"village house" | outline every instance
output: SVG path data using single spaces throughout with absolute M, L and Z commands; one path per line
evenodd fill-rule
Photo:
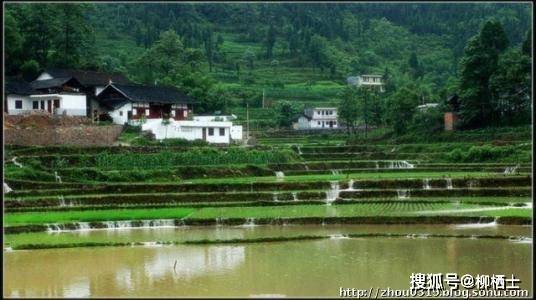
M 20 78 L 10 78 L 6 81 L 4 111 L 10 115 L 23 114 L 39 111 L 59 115 L 81 116 L 96 117 L 98 113 L 98 109 L 100 105 L 97 101 L 96 97 L 110 82 L 114 82 L 122 84 L 129 84 L 130 82 L 125 76 L 115 73 L 109 74 L 104 72 L 80 70 L 62 69 L 48 69 L 41 72 L 34 81 L 29 83 Z
M 331 107 L 319 107 L 315 108 L 305 108 L 303 115 L 299 117 L 297 125 L 295 128 L 299 130 L 314 129 L 334 129 L 338 128 L 338 123 L 337 119 L 338 117 L 337 112 L 337 108 Z
M 236 116 L 199 116 L 193 117 L 193 107 L 196 101 L 175 87 L 135 85 L 119 74 L 108 74 L 100 72 L 62 69 L 49 69 L 41 73 L 36 80 L 29 83 L 17 78 L 11 78 L 6 82 L 5 113 L 12 115 L 29 113 L 33 111 L 47 112 L 51 114 L 75 116 L 86 116 L 91 117 L 95 120 L 109 120 L 116 124 L 122 125 L 126 124 L 142 126 L 142 130 L 152 131 L 156 139 L 175 138 L 183 138 L 189 140 L 201 139 L 211 143 L 226 144 L 236 141 L 242 140 L 242 126 L 234 126 L 232 122 Z
M 384 83 L 382 77 L 382 75 L 359 75 L 357 76 L 353 76 L 347 77 L 347 83 L 354 86 L 361 87 L 365 87 L 373 89 L 380 92 L 384 92 Z
M 24 114 L 24 112 L 31 111 L 33 107 L 33 103 L 31 102 L 30 97 L 35 91 L 34 91 L 29 83 L 19 78 L 7 77 L 5 80 L 5 86 L 4 93 L 5 91 L 4 104 L 4 112 L 10 115 Z M 38 107 L 39 109 L 39 102 Z
M 85 93 L 81 92 L 82 86 L 78 80 L 72 77 L 49 79 L 36 82 L 28 83 L 21 79 L 15 78 L 11 78 L 6 81 L 5 92 L 6 99 L 4 112 L 11 115 L 25 114 L 38 111 L 59 115 L 86 116 L 87 112 L 86 108 L 87 100 Z
M 233 125 L 228 116 L 201 116 L 193 117 L 193 107 L 196 101 L 176 88 L 163 86 L 121 85 L 112 83 L 105 87 L 97 97 L 101 106 L 102 113 L 108 114 L 115 124 L 141 125 L 142 130 L 152 132 L 156 139 L 182 138 L 188 140 L 194 140 L 198 139 L 217 144 L 228 144 L 234 141 L 242 140 L 242 127 Z
M 98 111 L 99 105 L 96 96 L 111 82 L 119 84 L 133 84 L 125 76 L 119 73 L 108 73 L 104 72 L 83 70 L 65 69 L 52 68 L 44 70 L 32 83 L 55 79 L 68 78 L 75 78 L 82 86 L 80 91 L 86 94 L 87 99 L 86 108 L 86 114 L 88 117 L 92 117 L 96 120 L 98 117 L 99 109 Z
M 185 120 L 193 111 L 194 99 L 183 93 L 175 87 L 134 85 L 126 85 L 111 83 L 105 87 L 97 97 L 100 107 L 100 114 L 108 114 L 115 124 L 124 124 L 128 123 L 134 125 L 142 123 L 139 122 L 149 119 L 153 119 L 172 118 L 176 120 Z

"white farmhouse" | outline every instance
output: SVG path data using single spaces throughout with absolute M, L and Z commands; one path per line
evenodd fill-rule
M 6 95 L 5 112 L 10 115 L 25 114 L 35 111 L 47 112 L 51 114 L 59 115 L 86 116 L 86 95 L 81 92 L 82 85 L 75 78 L 70 77 L 66 78 L 61 78 L 44 80 L 37 82 L 28 83 L 20 79 L 11 78 L 7 80 L 5 89 Z
M 186 121 L 188 120 L 177 121 L 173 119 L 169 119 L 165 121 L 162 119 L 147 119 L 142 125 L 142 130 L 146 130 L 152 132 L 157 140 L 163 139 L 180 138 L 188 140 L 202 140 L 216 144 L 228 144 L 233 142 L 242 140 L 242 126 L 236 126 L 231 123 L 233 122 L 221 121 Z
M 103 111 L 110 116 L 114 123 L 121 124 L 142 125 L 142 130 L 152 132 L 156 139 L 182 138 L 188 140 L 194 140 L 198 139 L 217 144 L 228 144 L 233 141 L 242 140 L 242 127 L 233 125 L 228 116 L 205 116 L 191 117 L 195 100 L 174 87 L 158 86 L 123 85 L 111 83 L 97 97 Z
M 338 128 L 337 113 L 337 108 L 331 107 L 319 107 L 315 108 L 306 108 L 303 115 L 298 119 L 297 130 L 313 129 L 334 129 Z
M 119 73 L 109 73 L 87 70 L 63 69 L 51 68 L 43 71 L 34 81 L 34 83 L 55 79 L 68 78 L 75 78 L 82 86 L 80 91 L 86 94 L 86 111 L 87 116 L 97 119 L 99 112 L 99 104 L 96 97 L 108 84 L 112 82 L 118 84 L 131 84 L 131 82 L 123 75 Z
M 30 95 L 36 92 L 31 88 L 30 84 L 21 79 L 15 78 L 6 78 L 5 89 L 4 108 L 4 112 L 9 115 L 13 115 L 22 114 L 31 111 L 33 107 L 33 105 L 30 99 Z
M 347 82 L 349 85 L 353 85 L 359 87 L 363 86 L 369 88 L 374 89 L 380 92 L 384 92 L 384 83 L 382 77 L 382 75 L 359 75 L 357 76 L 351 76 L 347 78 Z

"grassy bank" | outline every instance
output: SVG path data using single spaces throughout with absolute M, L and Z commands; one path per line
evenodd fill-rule
M 17 226 L 31 224 L 65 223 L 78 222 L 108 221 L 121 220 L 139 220 L 162 219 L 179 219 L 188 215 L 195 210 L 191 208 L 176 207 L 172 208 L 150 209 L 120 209 L 98 210 L 76 211 L 58 212 L 60 211 L 49 211 L 45 213 L 37 212 L 13 213 L 4 215 L 4 226 Z

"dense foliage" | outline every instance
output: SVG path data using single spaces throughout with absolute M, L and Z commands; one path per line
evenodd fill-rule
M 371 95 L 356 95 L 357 115 L 351 118 L 356 123 L 379 126 L 386 124 L 397 126 L 397 133 L 412 127 L 407 124 L 397 125 L 393 118 L 406 113 L 394 112 L 392 107 L 404 107 L 411 96 L 419 104 L 444 101 L 449 94 L 458 93 L 462 101 L 461 114 L 466 127 L 530 123 L 531 6 L 526 3 L 307 3 L 145 3 L 13 4 L 5 5 L 6 71 L 8 75 L 24 74 L 27 79 L 34 77 L 40 69 L 53 66 L 123 72 L 132 80 L 139 83 L 175 85 L 203 102 L 197 112 L 229 111 L 233 112 L 249 103 L 251 107 L 281 108 L 277 102 L 288 101 L 310 106 L 330 105 L 335 106 L 344 101 L 346 76 L 361 74 L 381 74 L 386 82 L 386 92 L 375 98 Z M 252 119 L 259 127 L 276 125 L 276 119 Z M 286 127 L 288 116 L 277 117 L 278 124 Z M 410 89 L 412 94 L 403 96 L 400 91 Z M 413 115 L 406 115 L 409 123 Z
M 184 152 L 168 152 L 166 151 L 155 154 L 140 154 L 136 153 L 124 154 L 99 154 L 95 156 L 95 165 L 100 168 L 107 169 L 113 168 L 122 169 L 138 168 L 145 169 L 169 166 L 202 165 L 244 164 L 261 164 L 285 162 L 290 162 L 296 159 L 294 152 L 289 150 L 271 151 L 261 151 L 253 150 L 249 151 L 245 149 L 233 148 L 224 151 L 211 148 L 200 148 L 191 150 Z M 80 166 L 85 166 L 82 162 Z

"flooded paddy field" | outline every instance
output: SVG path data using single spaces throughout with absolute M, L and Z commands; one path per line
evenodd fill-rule
M 323 144 L 304 137 L 263 137 L 253 149 L 212 149 L 180 147 L 13 147 L 7 149 L 4 207 L 4 297 L 232 296 L 238 297 L 277 296 L 338 296 L 339 287 L 361 288 L 380 287 L 408 289 L 410 273 L 513 274 L 522 280 L 521 287 L 531 290 L 532 211 L 531 142 L 498 135 L 499 141 L 490 141 L 483 137 L 463 136 L 460 141 L 424 144 L 406 143 L 372 143 L 364 145 L 350 145 L 333 138 Z M 495 149 L 485 159 L 469 156 L 453 157 L 453 153 L 473 153 Z
M 338 296 L 339 287 L 369 288 L 373 286 L 407 289 L 411 272 L 436 273 L 456 272 L 460 274 L 514 274 L 523 281 L 520 287 L 530 290 L 532 275 L 526 265 L 531 256 L 532 243 L 521 240 L 443 237 L 390 237 L 344 238 L 344 234 L 367 232 L 415 234 L 424 233 L 487 235 L 512 235 L 529 237 L 531 228 L 526 226 L 493 226 L 485 228 L 467 228 L 443 225 L 423 226 L 355 225 L 331 226 L 279 226 L 186 228 L 105 230 L 48 234 L 52 239 L 62 235 L 72 235 L 84 239 L 136 240 L 146 242 L 141 246 L 5 251 L 5 261 L 4 296 L 37 297 L 168 296 L 225 296 L 246 297 L 258 295 L 309 296 Z M 182 245 L 160 246 L 149 241 L 156 240 L 177 240 L 251 238 L 274 236 L 300 236 L 304 235 L 327 235 L 326 239 L 249 243 Z

